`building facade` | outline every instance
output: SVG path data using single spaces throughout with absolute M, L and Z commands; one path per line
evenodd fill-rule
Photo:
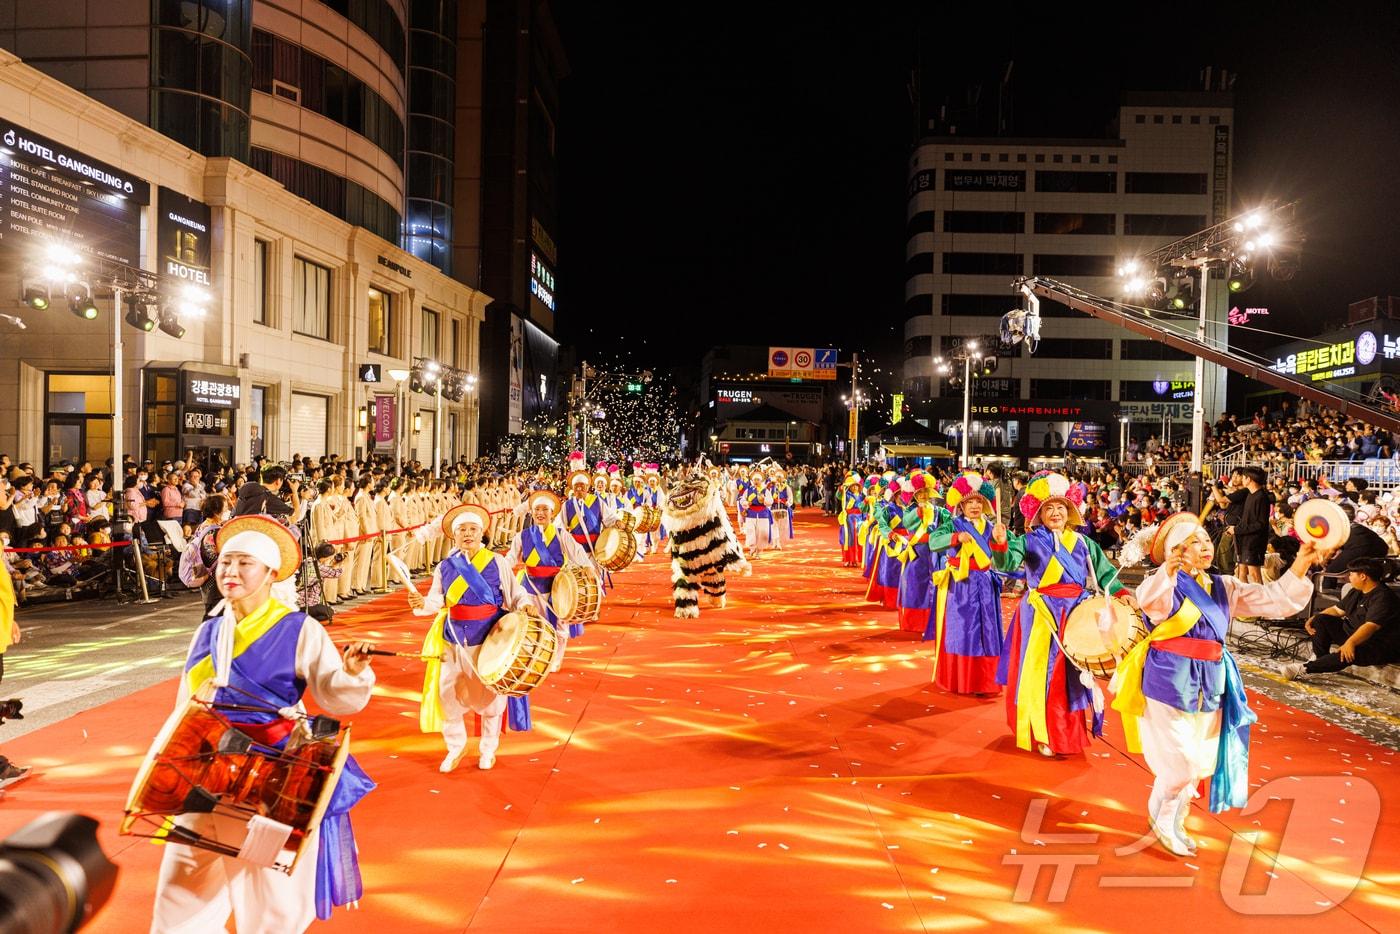
M 0 410 L 0 450 L 38 466 L 65 460 L 104 461 L 112 452 L 114 344 L 121 343 L 122 451 L 159 460 L 193 451 L 215 463 L 330 453 L 416 456 L 428 463 L 437 437 L 444 458 L 476 455 L 476 397 L 438 408 L 435 398 L 409 394 L 391 375 L 424 355 L 475 373 L 479 364 L 479 330 L 489 298 L 369 231 L 299 197 L 270 177 L 228 157 L 205 157 L 7 54 L 0 52 L 0 113 L 6 221 L 0 241 L 0 308 L 25 326 L 1 320 L 0 392 L 14 403 Z M 96 319 L 75 317 L 58 295 L 44 312 L 20 301 L 23 289 L 43 268 L 42 249 L 56 240 L 66 241 L 88 269 L 120 267 L 147 271 L 167 297 L 188 281 L 202 285 L 208 303 L 202 318 L 180 310 L 175 328 L 142 330 L 120 322 L 144 309 L 116 306 L 109 292 L 95 288 Z
M 470 42 L 479 42 L 480 76 L 480 221 L 476 236 L 462 236 L 457 243 L 459 266 L 475 259 L 480 277 L 473 283 L 499 301 L 490 307 L 483 332 L 483 380 L 509 387 L 506 395 L 483 399 L 483 437 L 489 441 L 520 430 L 539 414 L 558 413 L 569 388 L 559 372 L 556 314 L 569 312 L 560 306 L 562 287 L 556 276 L 560 253 L 555 240 L 559 207 L 556 127 L 559 110 L 559 85 L 570 69 L 547 0 L 479 0 L 466 5 L 474 11 L 471 21 L 461 21 L 459 45 L 465 55 L 473 55 Z M 458 215 L 463 214 L 467 185 L 457 185 Z M 473 165 L 458 159 L 459 184 Z M 466 124 L 473 115 L 464 113 L 460 122 Z
M 1010 286 L 1018 276 L 1045 275 L 1101 296 L 1117 297 L 1122 290 L 1115 270 L 1127 260 L 1229 217 L 1233 108 L 1229 92 L 1127 94 L 1121 103 L 1116 131 L 1105 138 L 1060 139 L 929 137 L 910 155 L 908 192 L 904 393 L 914 415 L 955 443 L 961 435 L 963 391 L 936 373 L 935 358 L 956 352 L 971 337 L 995 346 L 1001 315 L 1026 303 Z M 974 409 L 1000 403 L 1036 404 L 1042 408 L 1114 411 L 1131 418 L 1138 433 L 1160 427 L 1163 419 L 1189 423 L 1194 394 L 1194 358 L 1047 301 L 1042 301 L 1042 340 L 1034 356 L 1023 345 L 1002 349 L 995 374 L 973 382 Z M 972 426 L 974 436 L 1026 459 L 1060 453 L 1046 443 L 1070 434 L 1090 453 L 1117 448 L 1118 425 L 1036 431 L 1013 420 L 985 417 Z M 1210 366 L 1201 399 L 1209 419 L 1225 407 L 1225 371 Z M 1223 279 L 1212 283 L 1209 315 L 1211 336 L 1224 340 L 1227 297 Z

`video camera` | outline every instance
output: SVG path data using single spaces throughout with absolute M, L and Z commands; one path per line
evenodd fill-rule
M 111 897 L 118 869 L 103 853 L 96 839 L 97 820 L 77 813 L 48 812 L 0 842 L 0 932 L 7 934 L 54 934 L 78 931 Z

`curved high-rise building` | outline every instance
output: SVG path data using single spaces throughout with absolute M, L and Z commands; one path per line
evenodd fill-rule
M 452 222 L 457 64 L 456 44 L 458 7 L 456 0 L 416 0 L 413 4 L 409 34 L 408 80 L 409 84 L 407 213 L 405 218 L 403 246 L 406 250 L 451 275 L 452 257 Z

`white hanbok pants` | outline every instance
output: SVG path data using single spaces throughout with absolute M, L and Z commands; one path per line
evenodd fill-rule
M 151 927 L 152 934 L 204 934 L 223 931 L 231 913 L 238 934 L 295 934 L 306 930 L 315 920 L 315 875 L 320 831 L 312 832 L 291 874 L 179 843 L 165 843 L 159 871 Z M 246 823 L 224 815 L 187 814 L 174 818 L 175 823 L 227 844 L 240 846 L 244 840 Z
M 771 547 L 773 543 L 770 538 L 770 534 L 773 527 L 771 520 L 767 517 L 751 518 L 746 517 L 743 524 L 746 547 L 751 551 L 760 548 Z
M 1193 712 L 1183 711 L 1151 698 L 1147 698 L 1145 714 L 1138 719 L 1141 744 L 1145 758 L 1155 777 L 1151 801 L 1166 802 L 1182 796 L 1187 801 L 1196 796 L 1196 783 L 1213 775 L 1217 763 L 1221 712 Z
M 443 736 L 449 753 L 456 754 L 466 747 L 469 733 L 464 718 L 471 712 L 482 716 L 482 730 L 479 755 L 492 757 L 497 750 L 507 703 L 506 697 L 491 690 L 479 677 L 476 667 L 481 646 L 463 646 L 449 643 L 445 646 L 439 677 L 439 692 L 443 713 Z

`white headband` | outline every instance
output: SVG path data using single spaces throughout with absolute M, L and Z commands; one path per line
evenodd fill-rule
M 1182 522 L 1173 527 L 1168 533 L 1165 544 L 1168 552 L 1174 550 L 1199 532 L 1204 531 L 1202 526 L 1193 522 Z
M 484 529 L 484 524 L 478 514 L 473 511 L 467 511 L 457 516 L 451 523 L 451 530 L 455 533 L 458 528 L 463 525 L 469 523 L 475 524 L 480 528 Z
M 251 530 L 244 530 L 233 535 L 221 545 L 219 554 L 236 553 L 246 554 L 266 565 L 274 571 L 280 571 L 282 564 L 282 552 L 276 541 L 270 536 L 262 532 Z
M 537 494 L 529 500 L 529 507 L 532 511 L 539 505 L 547 505 L 554 509 L 555 501 L 551 494 Z

